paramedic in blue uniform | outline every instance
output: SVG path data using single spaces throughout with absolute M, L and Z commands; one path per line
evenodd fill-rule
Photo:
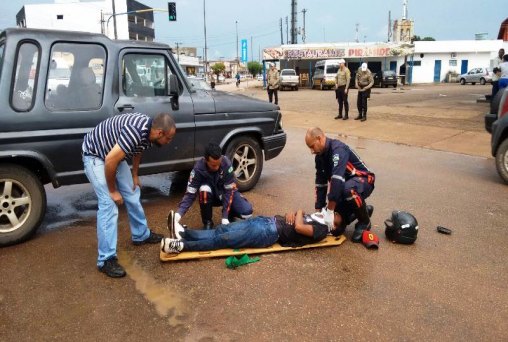
M 365 199 L 369 197 L 374 188 L 375 175 L 348 145 L 338 140 L 327 138 L 319 127 L 308 128 L 305 138 L 305 142 L 315 156 L 316 178 L 316 197 L 315 208 L 321 210 L 329 227 L 333 226 L 334 218 L 334 212 L 338 213 L 340 221 L 338 229 L 340 234 L 344 231 L 347 225 L 354 219 L 358 219 L 352 238 L 352 242 L 361 242 L 363 231 L 370 230 L 371 226 L 370 218 Z
M 212 218 L 213 210 L 213 206 L 222 206 L 222 215 L 221 224 L 228 224 L 234 218 L 246 219 L 251 217 L 253 211 L 252 206 L 245 197 L 241 195 L 237 188 L 234 177 L 233 167 L 231 162 L 227 157 L 222 155 L 222 151 L 219 145 L 210 143 L 207 147 L 203 158 L 197 161 L 190 175 L 186 192 L 181 202 L 175 215 L 175 220 L 177 224 L 189 209 L 198 194 L 202 220 L 205 229 L 209 229 L 214 226 Z

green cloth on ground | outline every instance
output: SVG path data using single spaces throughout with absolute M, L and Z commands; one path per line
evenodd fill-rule
M 225 259 L 225 263 L 227 267 L 228 268 L 233 269 L 243 265 L 260 261 L 260 257 L 256 257 L 250 258 L 247 254 L 243 254 L 243 255 L 239 257 L 235 256 L 231 256 Z

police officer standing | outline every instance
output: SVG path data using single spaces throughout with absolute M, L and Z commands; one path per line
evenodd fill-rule
M 349 107 L 348 98 L 348 92 L 351 76 L 350 71 L 345 65 L 345 60 L 340 58 L 339 63 L 339 68 L 337 73 L 335 77 L 335 86 L 336 96 L 339 106 L 339 112 L 335 119 L 340 119 L 347 120 L 348 118 Z M 344 106 L 345 111 L 345 115 L 342 114 Z
M 198 193 L 202 220 L 205 229 L 213 228 L 214 225 L 212 220 L 213 210 L 213 206 L 222 206 L 222 217 L 221 224 L 229 224 L 230 220 L 234 218 L 246 219 L 252 216 L 253 209 L 248 200 L 239 193 L 235 182 L 233 169 L 231 161 L 225 156 L 223 156 L 220 146 L 211 142 L 207 147 L 203 158 L 197 161 L 190 175 L 186 192 L 175 214 L 175 222 L 179 222 L 191 206 Z
M 316 179 L 316 199 L 315 208 L 322 211 L 326 223 L 330 229 L 336 224 L 336 234 L 339 235 L 343 233 L 347 225 L 357 219 L 352 239 L 353 242 L 361 242 L 363 231 L 369 231 L 371 227 L 370 216 L 374 208 L 366 205 L 365 199 L 369 197 L 374 188 L 375 175 L 348 145 L 338 140 L 327 138 L 319 127 L 308 128 L 305 138 L 306 145 L 310 148 L 312 154 L 315 154 Z
M 357 71 L 355 82 L 356 87 L 358 90 L 357 106 L 359 114 L 354 120 L 361 120 L 362 122 L 367 120 L 367 100 L 370 94 L 370 90 L 374 83 L 374 80 L 371 71 L 367 67 L 367 63 L 362 63 L 361 67 Z
M 275 98 L 275 105 L 278 105 L 278 91 L 280 84 L 280 79 L 279 74 L 275 66 L 275 63 L 270 63 L 270 68 L 267 74 L 267 90 L 270 104 L 271 102 L 272 104 L 273 95 Z

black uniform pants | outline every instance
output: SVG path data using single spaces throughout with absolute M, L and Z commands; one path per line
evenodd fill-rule
M 349 108 L 348 98 L 348 94 L 345 91 L 345 85 L 343 86 L 339 86 L 336 90 L 337 99 L 339 106 L 339 114 L 342 115 L 343 111 L 343 107 L 345 110 L 345 115 L 348 116 Z
M 362 91 L 358 91 L 357 106 L 359 114 L 360 117 L 365 116 L 366 116 L 367 112 L 367 100 L 369 96 L 370 90 L 369 88 L 368 90 Z
M 278 105 L 278 90 L 276 89 L 267 89 L 269 100 L 270 103 L 272 103 L 273 97 L 274 95 L 275 99 L 275 105 Z

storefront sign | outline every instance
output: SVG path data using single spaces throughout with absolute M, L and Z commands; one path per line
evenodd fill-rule
M 404 47 L 397 45 L 375 45 L 351 47 L 335 47 L 313 48 L 308 48 L 304 47 L 300 48 L 285 48 L 285 47 L 265 49 L 263 52 L 264 59 L 316 59 L 339 58 L 353 58 L 376 57 L 384 57 L 405 55 L 413 53 L 413 48 Z

